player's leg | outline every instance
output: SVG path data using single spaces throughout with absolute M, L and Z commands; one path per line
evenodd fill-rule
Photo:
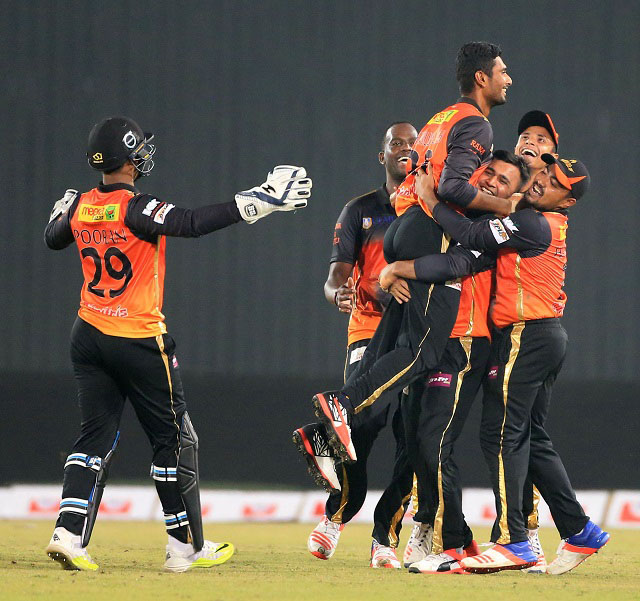
M 124 403 L 124 395 L 114 379 L 105 369 L 102 359 L 101 342 L 106 336 L 82 320 L 77 319 L 71 334 L 71 353 L 81 415 L 81 432 L 65 462 L 62 495 L 59 515 L 52 538 L 46 552 L 66 569 L 94 570 L 98 568 L 87 553 L 83 539 L 87 526 L 87 515 L 95 493 L 97 479 L 103 462 L 114 443 Z M 84 542 L 88 543 L 86 535 Z
M 425 480 L 420 483 L 420 509 L 415 517 L 421 522 L 432 524 L 434 532 L 431 551 L 428 556 L 410 566 L 408 571 L 418 573 L 451 573 L 460 570 L 456 562 L 464 556 L 476 553 L 477 546 L 473 542 L 473 535 L 464 518 L 462 511 L 462 493 L 458 470 L 453 455 L 454 444 L 461 432 L 484 375 L 489 347 L 489 339 L 465 337 L 450 340 L 438 370 L 430 374 L 419 423 L 420 450 L 423 463 L 426 467 Z
M 552 387 L 560 370 L 561 363 L 556 370 L 549 374 L 540 390 L 532 409 L 531 432 L 530 475 L 549 507 L 556 526 L 562 539 L 558 549 L 558 556 L 547 568 L 547 572 L 553 574 L 562 574 L 574 568 L 605 545 L 609 539 L 608 533 L 604 532 L 586 516 L 576 497 L 561 459 L 555 450 L 545 428 L 550 403 Z M 567 338 L 561 325 L 557 324 L 553 331 L 560 344 Z
M 396 555 L 403 518 L 405 514 L 411 498 L 413 483 L 413 471 L 407 451 L 402 413 L 403 394 L 399 404 L 394 412 L 392 420 L 392 427 L 396 444 L 394 468 L 391 480 L 385 489 L 374 511 L 374 527 L 372 533 L 373 540 L 370 566 L 376 568 L 400 568 L 401 564 Z
M 206 568 L 223 563 L 229 559 L 235 550 L 230 543 L 214 543 L 205 540 L 203 535 L 200 502 L 198 464 L 198 438 L 187 413 L 182 384 L 173 339 L 167 334 L 153 338 L 132 340 L 127 347 L 127 353 L 120 352 L 119 375 L 125 383 L 128 397 L 131 401 L 137 416 L 152 446 L 153 454 L 151 473 L 163 509 L 168 536 L 166 570 L 180 572 L 196 568 Z

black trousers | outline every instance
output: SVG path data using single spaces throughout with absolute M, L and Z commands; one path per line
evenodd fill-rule
M 403 413 L 408 417 L 405 425 L 406 437 L 417 481 L 418 505 L 415 521 L 432 524 L 434 528 L 433 553 L 439 553 L 444 550 L 468 545 L 473 537 L 462 512 L 462 492 L 458 469 L 454 456 L 454 445 L 462 430 L 485 375 L 490 346 L 489 338 L 472 337 L 450 338 L 439 366 L 425 378 L 412 384 L 413 393 L 403 399 L 407 404 L 414 403 L 414 407 L 407 407 Z
M 126 398 L 130 400 L 140 423 L 151 444 L 153 465 L 159 468 L 176 468 L 181 420 L 186 408 L 178 364 L 175 355 L 175 341 L 167 334 L 152 338 L 133 339 L 107 335 L 79 318 L 74 323 L 71 336 L 71 356 L 78 393 L 78 401 L 81 412 L 80 436 L 73 445 L 72 455 L 104 458 L 113 444 L 120 422 Z M 95 481 L 95 472 L 69 461 L 65 468 L 62 498 L 87 500 Z M 175 478 L 171 481 L 154 481 L 166 515 L 179 515 L 184 509 Z M 77 534 L 82 531 L 84 516 L 73 511 L 61 512 L 57 524 Z
M 408 280 L 411 297 L 409 302 L 400 304 L 393 300 L 389 304 L 363 358 L 356 377 L 352 377 L 342 389 L 356 413 L 374 404 L 384 392 L 401 390 L 417 378 L 436 368 L 446 345 L 457 315 L 460 295 L 459 286 L 428 284 L 414 280 Z M 448 242 L 441 229 L 420 207 L 412 207 L 389 227 L 385 235 L 384 247 L 386 261 L 417 258 L 426 254 L 439 253 L 446 250 Z
M 397 395 L 385 394 L 371 410 L 355 415 L 351 425 L 352 438 L 359 460 L 355 463 L 338 463 L 337 468 L 338 478 L 341 484 L 341 491 L 337 491 L 329 495 L 325 508 L 325 512 L 328 518 L 337 523 L 348 523 L 364 505 L 368 487 L 368 458 L 374 443 L 379 433 L 387 424 L 389 414 L 395 405 L 392 422 L 393 431 L 396 442 L 396 459 L 404 450 L 404 435 Z M 374 526 L 373 537 L 382 544 L 388 546 L 397 546 L 403 512 L 395 520 L 394 517 L 404 502 L 405 509 L 410 497 L 412 474 L 404 471 L 398 475 L 395 469 L 392 478 L 376 508 L 374 516 Z M 352 358 L 369 345 L 369 338 L 354 343 L 348 347 L 345 369 L 345 380 L 349 379 L 358 369 L 361 359 L 352 362 Z M 389 516 L 386 508 L 393 507 Z
M 495 332 L 489 364 L 498 367 L 485 382 L 481 431 L 481 446 L 490 471 L 496 504 L 497 516 L 492 533 L 492 541 L 504 544 L 527 541 L 526 519 L 523 515 L 523 488 L 528 474 L 548 504 L 561 537 L 566 538 L 582 530 L 588 520 L 576 498 L 562 462 L 545 430 L 552 389 L 565 357 L 567 338 L 565 330 L 557 319 L 542 319 L 516 323 Z

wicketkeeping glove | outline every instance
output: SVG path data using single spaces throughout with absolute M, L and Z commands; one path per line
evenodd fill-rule
M 262 185 L 236 194 L 235 200 L 242 217 L 247 223 L 254 223 L 259 219 L 275 211 L 290 211 L 306 207 L 311 193 L 312 183 L 311 179 L 307 177 L 306 170 L 301 167 L 286 165 L 278 165 L 268 175 L 266 180 Z
M 66 213 L 72 204 L 75 198 L 79 191 L 72 189 L 67 189 L 63 198 L 59 199 L 54 205 L 51 213 L 49 222 L 50 222 L 56 219 L 60 216 Z

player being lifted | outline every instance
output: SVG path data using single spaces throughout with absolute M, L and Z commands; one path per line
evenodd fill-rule
M 152 134 L 145 134 L 133 120 L 125 117 L 108 117 L 94 126 L 89 135 L 87 156 L 90 166 L 103 173 L 99 186 L 82 194 L 70 189 L 54 206 L 44 237 L 49 248 L 60 251 L 75 242 L 80 254 L 84 278 L 78 315 L 71 333 L 71 354 L 81 413 L 81 431 L 65 463 L 60 513 L 46 553 L 66 569 L 95 570 L 99 567 L 86 552 L 107 477 L 109 463 L 120 435 L 118 430 L 125 400 L 129 399 L 153 449 L 151 473 L 163 509 L 168 537 L 164 569 L 175 572 L 214 566 L 226 562 L 234 553 L 234 545 L 204 540 L 201 515 L 198 470 L 198 440 L 186 410 L 174 341 L 167 332 L 162 313 L 166 236 L 197 237 L 242 221 L 253 223 L 274 211 L 289 211 L 306 206 L 312 185 L 303 168 L 284 165 L 273 168 L 263 185 L 237 194 L 233 201 L 188 210 L 153 195 L 139 192 L 134 185 L 136 178 L 149 174 L 153 167 Z

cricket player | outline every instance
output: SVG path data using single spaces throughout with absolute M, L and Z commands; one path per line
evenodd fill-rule
M 253 223 L 275 211 L 288 211 L 307 206 L 312 184 L 303 167 L 276 166 L 263 185 L 238 193 L 232 201 L 193 209 L 181 208 L 169 200 L 137 190 L 135 180 L 152 172 L 155 147 L 151 136 L 128 117 L 108 117 L 96 124 L 89 134 L 87 156 L 90 167 L 102 173 L 102 181 L 94 188 L 81 194 L 71 189 L 55 204 L 45 232 L 46 245 L 57 251 L 76 243 L 84 277 L 78 314 L 71 333 L 71 354 L 81 413 L 80 435 L 66 460 L 59 516 L 46 553 L 68 570 L 98 570 L 87 549 L 107 476 L 109 463 L 119 438 L 119 425 L 126 398 L 130 401 L 154 451 L 151 472 L 164 513 L 167 535 L 165 570 L 175 572 L 211 567 L 225 562 L 235 553 L 232 543 L 204 541 L 201 515 L 198 474 L 198 439 L 187 412 L 173 338 L 168 334 L 162 313 L 166 236 L 198 237 L 242 221 Z
M 333 249 L 328 277 L 324 287 L 325 298 L 342 312 L 349 314 L 348 343 L 344 377 L 346 382 L 354 371 L 381 319 L 382 312 L 390 297 L 380 289 L 378 282 L 380 270 L 386 265 L 382 248 L 384 234 L 396 217 L 390 198 L 404 179 L 411 149 L 417 137 L 416 129 L 409 122 L 396 122 L 386 130 L 378 160 L 385 167 L 386 179 L 381 187 L 347 203 L 337 220 L 333 240 Z M 307 461 L 310 473 L 316 482 L 330 490 L 323 518 L 309 536 L 307 549 L 319 559 L 330 559 L 335 552 L 343 528 L 362 507 L 367 493 L 367 458 L 379 432 L 386 425 L 394 397 L 388 395 L 385 402 L 380 402 L 373 411 L 364 413 L 351 424 L 354 444 L 361 461 L 351 464 L 337 460 L 330 451 L 324 426 L 318 423 L 306 425 L 293 433 L 294 442 Z M 400 563 L 395 554 L 401 522 L 393 519 L 397 506 L 390 515 L 380 508 L 376 510 L 370 566 L 376 568 L 400 568 Z M 393 478 L 382 498 L 406 498 L 397 479 Z M 395 412 L 393 422 L 396 439 L 402 437 L 399 414 Z M 412 473 L 403 472 L 401 478 L 411 486 Z M 398 453 L 403 453 L 404 447 L 400 439 Z
M 459 564 L 466 572 L 487 573 L 508 569 L 524 569 L 535 565 L 537 558 L 531 547 L 523 514 L 523 486 L 528 473 L 548 504 L 562 539 L 557 556 L 547 569 L 549 574 L 561 574 L 573 569 L 605 545 L 611 537 L 587 517 L 576 498 L 563 465 L 545 429 L 552 388 L 565 356 L 567 335 L 560 321 L 567 300 L 563 289 L 567 262 L 566 243 L 568 224 L 567 212 L 587 191 L 590 179 L 587 169 L 580 161 L 543 154 L 541 158 L 549 166 L 537 175 L 514 213 L 505 218 L 488 219 L 474 223 L 437 200 L 431 175 L 419 174 L 416 188 L 435 218 L 466 249 L 497 252 L 496 295 L 491 317 L 496 327 L 490 359 L 491 370 L 485 387 L 481 433 L 481 445 L 492 477 L 497 516 L 492 533 L 493 547 L 479 555 L 461 559 Z M 444 257 L 455 266 L 435 274 L 432 258 L 425 258 L 429 281 L 467 271 L 457 260 L 461 255 L 472 263 L 473 253 Z M 417 277 L 425 278 L 425 266 L 420 259 L 413 264 Z M 442 257 L 434 258 L 442 266 Z

